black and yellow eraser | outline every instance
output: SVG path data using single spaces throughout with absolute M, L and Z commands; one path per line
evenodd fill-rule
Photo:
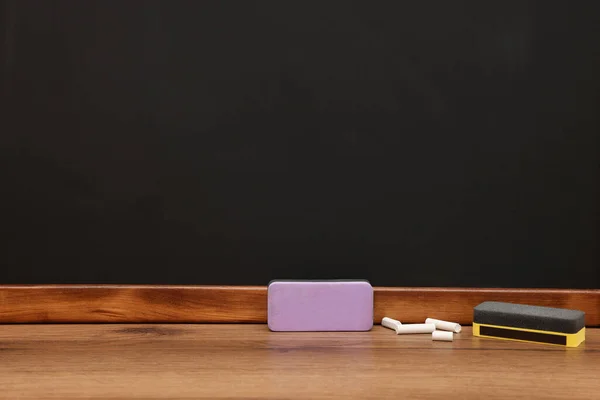
M 536 306 L 490 301 L 485 301 L 474 308 L 473 331 L 474 336 L 558 345 L 569 347 L 578 347 L 585 339 L 585 315 L 584 311 L 556 308 Z

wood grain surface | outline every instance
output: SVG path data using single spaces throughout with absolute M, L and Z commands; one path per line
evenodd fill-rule
M 472 337 L 469 326 L 451 342 L 433 342 L 430 335 L 401 335 L 377 325 L 371 332 L 349 333 L 271 333 L 265 325 L 172 325 L 152 325 L 89 324 L 85 325 L 0 325 L 0 399 L 301 399 L 587 399 L 597 398 L 600 372 L 600 329 L 588 329 L 586 342 L 576 349 Z
M 134 285 L 0 285 L 0 323 L 216 323 L 265 323 L 267 318 L 267 287 L 235 286 L 156 286 Z M 494 300 L 584 310 L 586 314 L 586 325 L 591 326 L 600 326 L 600 290 L 513 289 L 439 288 L 374 287 L 374 319 L 377 323 L 385 316 L 395 317 L 405 322 L 422 322 L 429 317 L 464 323 L 472 323 L 473 307 L 483 301 Z

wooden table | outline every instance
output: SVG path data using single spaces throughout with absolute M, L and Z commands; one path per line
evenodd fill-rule
M 600 397 L 600 329 L 588 329 L 586 343 L 574 349 L 472 337 L 468 327 L 451 342 L 432 342 L 429 335 L 399 335 L 378 325 L 366 333 L 272 333 L 263 325 L 0 325 L 0 399 L 313 399 L 320 398 L 393 399 L 590 399 Z

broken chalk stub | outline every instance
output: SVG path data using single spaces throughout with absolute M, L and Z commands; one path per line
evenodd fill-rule
M 432 340 L 437 341 L 453 341 L 453 332 L 449 331 L 441 331 L 437 330 L 433 332 L 432 333 Z
M 404 334 L 425 333 L 430 333 L 434 332 L 436 328 L 434 324 L 405 324 L 397 326 L 396 330 L 396 334 Z
M 453 332 L 457 333 L 461 333 L 461 328 L 460 324 L 431 318 L 427 318 L 425 322 L 426 323 L 430 323 L 435 325 L 436 329 Z
M 396 331 L 397 327 L 402 325 L 400 321 L 391 318 L 385 317 L 384 317 L 381 322 L 381 325 L 385 327 Z

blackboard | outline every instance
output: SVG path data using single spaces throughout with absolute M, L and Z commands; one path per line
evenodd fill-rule
M 2 1 L 2 90 L 0 146 L 1 218 L 3 238 L 0 242 L 0 283 L 130 283 L 263 285 L 273 278 L 362 278 L 376 285 L 429 286 L 598 288 L 598 190 L 600 111 L 600 2 L 480 1 L 367 2 L 363 1 L 47 1 Z

